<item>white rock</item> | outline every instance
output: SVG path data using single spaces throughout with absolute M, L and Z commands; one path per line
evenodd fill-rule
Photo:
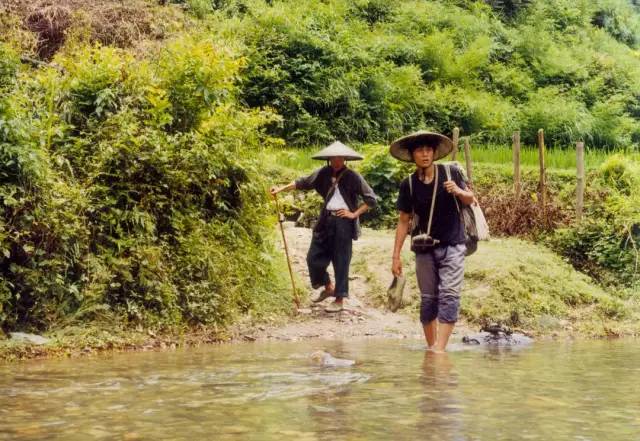
M 31 343 L 37 345 L 42 345 L 47 343 L 51 340 L 40 335 L 17 332 L 10 332 L 9 335 L 12 340 Z

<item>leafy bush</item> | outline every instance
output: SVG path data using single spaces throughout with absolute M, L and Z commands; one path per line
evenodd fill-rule
M 530 94 L 528 105 L 524 109 L 522 113 L 522 125 L 523 141 L 530 144 L 535 144 L 537 129 L 544 128 L 545 142 L 550 145 L 569 145 L 578 140 L 584 139 L 592 133 L 593 117 L 582 103 L 564 95 L 556 87 L 547 87 Z
M 183 36 L 170 43 L 154 60 L 134 60 L 127 53 L 108 48 L 83 48 L 55 60 L 65 71 L 47 69 L 22 81 L 24 86 L 13 90 L 8 98 L 14 105 L 2 115 L 3 126 L 19 127 L 36 118 L 39 122 L 21 131 L 7 132 L 0 147 L 0 205 L 2 209 L 0 311 L 0 325 L 6 329 L 27 328 L 43 329 L 72 321 L 117 318 L 133 325 L 168 326 L 199 323 L 224 325 L 236 314 L 278 303 L 266 298 L 280 280 L 275 277 L 266 193 L 257 170 L 257 158 L 246 153 L 269 141 L 260 128 L 274 119 L 268 112 L 247 111 L 237 105 L 234 81 L 242 61 L 210 40 Z
M 365 160 L 364 160 L 360 170 L 363 176 L 379 198 L 378 203 L 375 208 L 365 214 L 365 217 L 370 225 L 374 226 L 391 228 L 395 227 L 397 220 L 397 215 L 396 202 L 400 184 L 402 180 L 411 174 L 414 170 L 415 166 L 409 163 L 403 163 L 392 157 L 389 153 L 387 146 L 372 146 L 366 148 Z
M 606 283 L 617 285 L 630 285 L 637 284 L 640 278 L 640 215 L 638 195 L 640 190 L 640 164 L 632 163 L 620 156 L 613 156 L 606 161 L 592 178 L 593 185 L 590 189 L 591 194 L 586 210 L 585 219 L 577 225 L 559 230 L 552 241 L 556 249 L 571 260 L 574 265 Z

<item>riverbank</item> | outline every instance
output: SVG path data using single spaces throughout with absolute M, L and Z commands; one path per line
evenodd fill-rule
M 395 314 L 386 309 L 386 288 L 391 280 L 388 257 L 393 243 L 393 232 L 366 229 L 361 239 L 355 242 L 350 284 L 351 294 L 344 311 L 338 314 L 324 313 L 323 304 L 315 305 L 305 295 L 300 309 L 289 314 L 275 314 L 257 318 L 245 314 L 228 329 L 205 327 L 158 332 L 143 330 L 105 329 L 97 325 L 87 328 L 69 328 L 47 334 L 52 342 L 39 346 L 0 340 L 0 360 L 13 360 L 34 358 L 91 356 L 102 352 L 167 350 L 223 342 L 235 343 L 272 340 L 291 341 L 314 339 L 390 338 L 395 339 L 422 339 L 418 317 L 419 300 L 410 251 L 406 245 L 403 258 L 407 281 L 402 306 Z M 639 335 L 638 307 L 630 300 L 624 301 L 610 295 L 545 248 L 522 240 L 507 238 L 497 238 L 480 244 L 479 251 L 467 259 L 460 320 L 451 341 L 459 341 L 463 335 L 475 332 L 485 323 L 498 321 L 536 338 L 590 338 Z M 311 293 L 307 278 L 305 257 L 311 235 L 310 229 L 294 227 L 292 223 L 284 223 L 297 285 L 304 293 Z

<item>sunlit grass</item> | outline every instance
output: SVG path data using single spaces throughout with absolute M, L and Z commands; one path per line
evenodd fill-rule
M 272 148 L 270 149 L 266 149 L 265 159 L 281 167 L 301 171 L 309 171 L 321 165 L 324 165 L 324 161 L 311 159 L 313 154 L 320 150 L 320 148 L 284 148 L 280 149 Z
M 471 145 L 471 157 L 473 162 L 503 164 L 512 164 L 513 158 L 513 154 L 512 147 L 507 145 Z M 575 148 L 570 149 L 548 148 L 545 153 L 545 164 L 547 168 L 564 169 L 576 169 L 576 152 Z M 606 160 L 606 158 L 614 154 L 623 154 L 631 159 L 640 160 L 640 153 L 636 152 L 626 152 L 622 150 L 614 150 L 608 151 L 585 148 L 585 165 L 587 169 L 596 168 Z M 537 147 L 527 146 L 522 146 L 520 154 L 520 164 L 525 167 L 539 165 L 539 153 Z M 464 154 L 461 150 L 455 158 L 460 161 L 464 161 Z
M 282 167 L 300 171 L 309 171 L 324 164 L 324 162 L 312 159 L 312 155 L 323 147 L 314 147 L 312 148 L 297 148 L 267 149 L 266 154 L 267 160 L 271 161 Z M 486 163 L 506 165 L 511 165 L 513 160 L 512 147 L 508 145 L 487 144 L 483 145 L 471 145 L 471 156 L 473 163 Z M 576 169 L 576 148 L 570 149 L 548 148 L 545 153 L 545 164 L 547 169 Z M 617 150 L 602 150 L 585 148 L 585 165 L 587 169 L 596 168 L 610 156 L 614 154 L 622 154 L 631 160 L 640 161 L 640 152 Z M 538 147 L 522 146 L 520 154 L 520 163 L 522 167 L 538 167 L 539 163 Z M 387 146 L 380 145 L 369 145 L 362 148 L 355 148 L 365 154 Z M 457 161 L 464 162 L 464 153 L 462 143 L 456 157 Z

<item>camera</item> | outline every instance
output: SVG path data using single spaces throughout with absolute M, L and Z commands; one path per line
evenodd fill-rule
M 423 233 L 424 234 L 419 234 L 411 238 L 411 250 L 418 253 L 428 251 L 436 247 L 440 242 L 440 240 L 434 238 L 428 235 Z

